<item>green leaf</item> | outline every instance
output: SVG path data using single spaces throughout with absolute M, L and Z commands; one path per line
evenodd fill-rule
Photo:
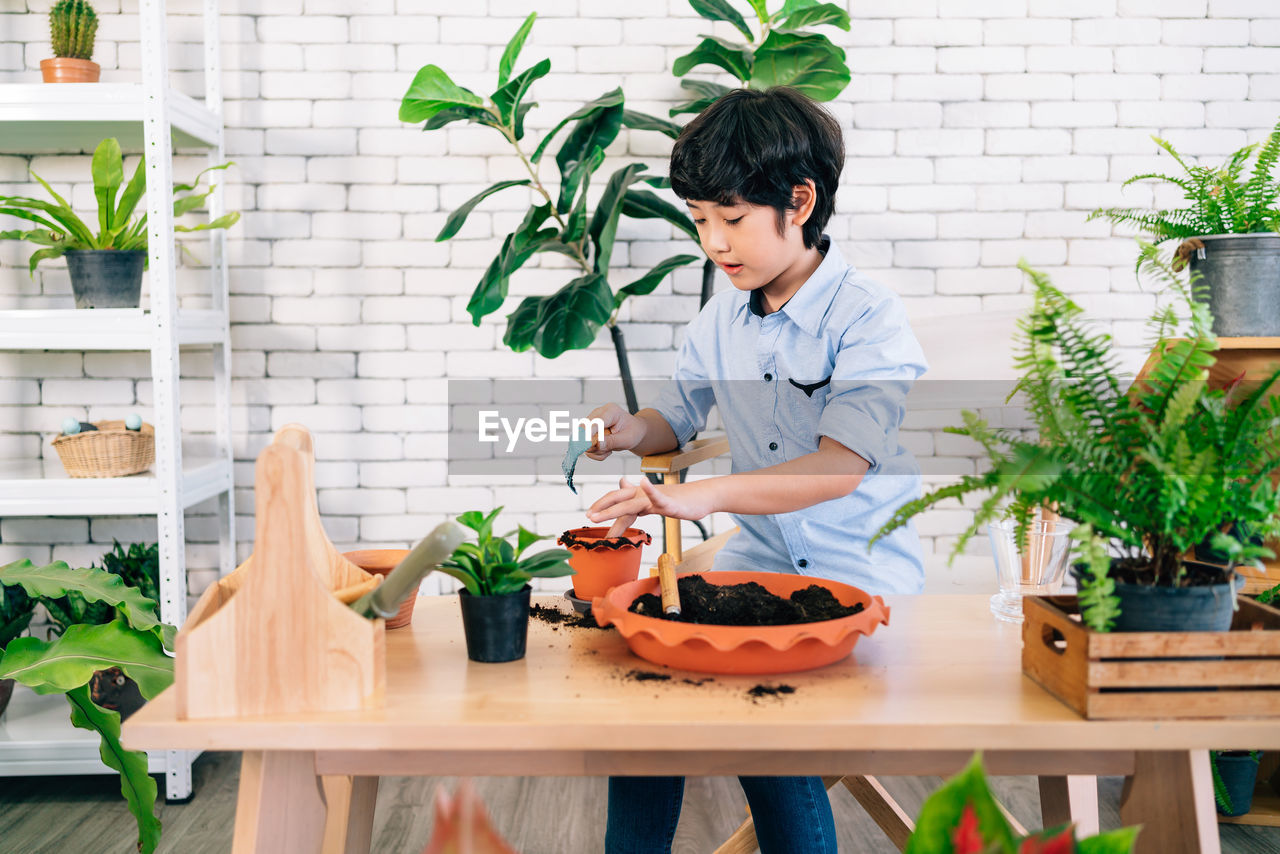
M 751 6 L 753 11 L 761 21 L 766 21 L 769 17 L 767 11 L 766 0 L 747 0 Z
M 508 80 L 517 58 L 530 32 L 537 15 L 537 12 L 531 12 L 508 43 L 500 60 L 498 81 L 500 86 L 504 86 Z
M 100 231 L 105 234 L 113 227 L 116 207 L 116 195 L 123 181 L 123 159 L 118 141 L 114 138 L 106 138 L 99 143 L 95 150 L 91 163 L 91 171 L 97 203 Z
M 434 114 L 425 122 L 424 131 L 439 129 L 455 121 L 465 120 L 487 125 L 491 127 L 499 127 L 498 119 L 487 109 L 483 107 L 448 107 Z
M 551 535 L 539 535 L 527 529 L 520 525 L 518 528 L 518 535 L 516 553 L 517 558 L 531 545 L 541 540 L 547 539 Z
M 446 563 L 439 566 L 438 570 L 454 578 L 463 584 L 467 591 L 473 595 L 481 595 L 479 578 L 474 572 Z
M 691 7 L 701 16 L 709 20 L 728 22 L 741 32 L 747 40 L 752 41 L 754 37 L 743 16 L 726 0 L 690 0 Z
M 29 259 L 29 273 L 33 275 L 36 268 L 39 263 L 45 260 L 55 259 L 63 256 L 66 250 L 64 247 L 52 247 L 38 250 L 31 255 Z
M 682 254 L 666 259 L 653 267 L 647 274 L 620 289 L 615 299 L 615 307 L 620 306 L 626 296 L 638 296 L 645 295 L 653 291 L 661 281 L 675 269 L 685 265 L 700 260 L 697 256 Z
M 822 3 L 795 10 L 782 19 L 782 24 L 786 29 L 797 30 L 807 27 L 823 25 L 829 25 L 837 27 L 845 31 L 849 31 L 851 26 L 850 17 L 847 11 L 832 3 Z
M 141 854 L 153 854 L 158 844 L 161 833 L 161 822 L 155 817 L 154 810 L 157 794 L 156 782 L 148 775 L 148 761 L 146 752 L 125 750 L 120 742 L 120 722 L 118 713 L 97 707 L 91 700 L 87 686 L 81 686 L 67 692 L 66 696 L 71 707 L 71 722 L 76 727 L 98 733 L 101 740 L 100 756 L 105 765 L 120 773 L 121 791 L 138 825 L 138 849 Z
M 677 76 L 683 76 L 698 65 L 707 64 L 716 66 L 726 71 L 744 83 L 752 78 L 753 57 L 750 46 L 731 43 L 712 37 L 707 37 L 690 52 L 677 58 L 673 63 L 672 72 Z
M 966 806 L 973 809 L 983 841 L 989 845 L 994 844 L 997 851 L 1015 851 L 1012 830 L 987 786 L 983 773 L 980 755 L 976 755 L 966 767 L 927 798 L 921 807 L 915 828 L 905 850 L 906 854 L 930 854 L 952 851 L 952 833 L 959 823 Z
M 539 312 L 538 327 L 533 339 L 533 346 L 541 356 L 553 359 L 570 349 L 584 349 L 594 341 L 601 326 L 609 319 L 613 306 L 612 293 L 604 276 L 599 274 L 590 274 L 573 280 L 543 302 Z
M 562 182 L 557 211 L 567 210 L 578 188 L 603 161 L 604 151 L 616 138 L 620 130 L 623 108 L 620 96 L 616 104 L 599 109 L 578 121 L 555 156 L 562 176 Z
M 1077 841 L 1076 854 L 1130 854 L 1133 850 L 1140 828 L 1136 827 L 1128 827 L 1102 833 L 1094 836 L 1081 839 Z
M 628 187 L 637 180 L 640 172 L 647 167 L 643 163 L 631 163 L 614 172 L 606 186 L 590 223 L 589 232 L 595 247 L 593 266 L 595 272 L 603 274 L 608 270 L 621 211 L 623 195 Z
M 171 649 L 174 629 L 160 621 L 157 604 L 116 575 L 94 567 L 73 569 L 60 560 L 38 568 L 27 558 L 0 567 L 0 584 L 7 586 L 21 585 L 31 597 L 55 599 L 74 592 L 90 602 L 103 602 L 116 608 L 133 629 L 154 633 Z
M 538 329 L 541 309 L 544 298 L 531 296 L 522 299 L 516 309 L 508 315 L 508 322 L 503 342 L 515 352 L 524 352 L 531 347 Z
M 673 139 L 677 138 L 682 128 L 677 124 L 668 120 L 631 110 L 624 109 L 622 116 L 622 124 L 631 129 L 656 131 L 664 134 Z
M 238 222 L 241 216 L 239 212 L 230 212 L 207 222 L 194 225 L 179 225 L 175 224 L 174 228 L 175 232 L 181 232 L 185 233 L 211 230 L 226 229 Z
M 851 76 L 845 61 L 844 51 L 830 42 L 825 36 L 814 34 L 801 34 L 772 31 L 756 52 L 750 76 L 751 88 L 762 89 L 783 85 L 794 87 L 816 101 L 829 101 L 836 97 L 850 82 Z
M 94 236 L 90 228 L 76 215 L 72 209 L 64 204 L 56 204 L 41 200 L 22 197 L 5 197 L 4 202 L 8 205 L 20 205 L 28 209 L 41 211 L 61 226 L 68 236 L 69 248 L 79 248 L 88 249 L 97 248 Z M 52 193 L 51 188 L 45 187 Z
M 669 110 L 669 116 L 675 116 L 687 113 L 699 113 L 720 97 L 730 91 L 729 87 L 709 81 L 685 78 L 680 81 L 681 87 L 695 95 L 692 99 L 677 105 Z
M 399 112 L 399 119 L 403 122 L 415 123 L 425 121 L 443 110 L 456 107 L 484 107 L 484 101 L 473 92 L 455 84 L 447 74 L 436 65 L 430 64 L 420 69 L 403 97 Z
M 550 206 L 545 204 L 530 209 L 520 227 L 506 237 L 498 255 L 493 259 L 469 301 L 467 311 L 471 314 L 474 324 L 479 325 L 480 319 L 498 309 L 507 296 L 510 275 L 522 266 L 536 251 L 541 244 L 556 238 L 556 229 L 537 230 L 550 214 Z
M 0 662 L 0 678 L 12 678 L 40 694 L 62 693 L 88 683 L 96 671 L 117 666 L 137 683 L 142 696 L 151 699 L 173 683 L 173 659 L 167 657 L 156 634 L 131 629 L 119 619 L 100 625 L 71 625 L 62 636 L 49 643 L 32 637 L 17 638 L 8 645 Z
M 444 241 L 452 237 L 458 232 L 473 209 L 482 201 L 489 196 L 504 189 L 514 186 L 527 186 L 531 183 L 529 179 L 519 179 L 500 182 L 490 186 L 467 201 L 450 215 L 436 238 L 436 242 Z
M 597 113 L 623 104 L 623 94 L 620 87 L 604 94 L 592 101 L 587 103 L 559 122 L 541 141 L 530 158 L 532 163 L 537 164 L 553 138 L 570 122 L 583 120 Z
M 113 229 L 123 229 L 127 224 L 146 188 L 145 173 L 145 157 L 140 159 L 130 180 L 120 197 L 113 219 Z
M 568 171 L 563 173 L 560 190 L 557 201 L 557 211 L 562 212 L 567 209 L 576 194 L 579 200 L 573 206 L 571 217 L 577 216 L 585 220 L 586 193 L 591 177 L 603 162 L 605 158 L 604 149 L 599 146 L 593 146 L 582 160 L 568 161 L 565 165 Z M 566 228 L 566 239 L 571 235 L 576 235 L 575 240 L 581 237 L 580 224 L 571 222 Z
M 674 205 L 647 190 L 628 189 L 623 198 L 622 215 L 637 219 L 650 218 L 661 218 L 676 226 L 696 242 L 699 238 L 697 231 L 690 217 Z
M 497 107 L 503 123 L 511 129 L 516 139 L 522 139 L 524 134 L 523 123 L 524 112 L 518 109 L 524 96 L 533 82 L 549 73 L 551 66 L 550 59 L 544 59 L 514 78 L 494 94 L 492 100 Z

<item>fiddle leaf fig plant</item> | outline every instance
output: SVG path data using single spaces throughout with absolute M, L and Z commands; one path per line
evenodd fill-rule
M 791 86 L 819 102 L 833 100 L 851 81 L 851 73 L 845 62 L 845 52 L 822 34 L 805 31 L 808 27 L 833 26 L 848 32 L 851 26 L 848 12 L 834 3 L 820 3 L 815 0 L 786 0 L 773 14 L 767 11 L 767 0 L 748 0 L 758 20 L 759 36 L 754 33 L 744 17 L 726 0 L 690 0 L 691 7 L 706 20 L 728 22 L 747 40 L 741 43 L 709 34 L 690 52 L 676 59 L 672 71 L 681 78 L 694 68 L 705 65 L 717 67 L 738 79 L 745 88 L 764 89 L 775 86 Z M 728 87 L 710 81 L 682 80 L 680 85 L 694 97 L 670 110 L 670 116 L 699 112 L 728 91 Z
M 33 637 L 19 637 L 0 645 L 0 678 L 12 678 L 39 694 L 63 693 L 68 699 L 73 726 L 96 732 L 101 740 L 100 756 L 105 764 L 120 774 L 122 793 L 138 824 L 138 851 L 148 854 L 156 849 L 162 826 L 154 814 L 157 786 L 149 775 L 146 752 L 124 750 L 120 742 L 120 715 L 99 707 L 91 700 L 89 684 L 96 671 L 116 667 L 136 682 L 143 698 L 151 699 L 173 683 L 173 660 L 170 656 L 176 629 L 158 619 L 157 604 L 129 585 L 119 576 L 97 568 L 74 569 L 60 561 L 38 567 L 26 559 L 0 567 L 0 592 L 7 599 L 19 593 L 42 603 L 72 596 L 110 608 L 114 617 L 104 624 L 71 624 L 54 640 L 46 641 Z
M 533 578 L 552 578 L 574 574 L 567 561 L 571 554 L 565 549 L 549 549 L 527 557 L 522 557 L 528 547 L 539 541 L 547 539 L 552 535 L 539 535 L 521 526 L 505 534 L 494 534 L 493 523 L 504 507 L 499 507 L 487 514 L 477 511 L 464 512 L 456 521 L 475 532 L 477 542 L 460 544 L 448 561 L 440 566 L 440 570 L 459 580 L 470 594 L 478 596 L 502 595 L 519 591 Z M 514 535 L 517 539 L 513 545 L 510 539 Z

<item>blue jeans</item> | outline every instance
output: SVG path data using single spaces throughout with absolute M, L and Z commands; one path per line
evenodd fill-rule
M 751 810 L 761 854 L 837 854 L 835 827 L 828 795 L 820 777 L 763 777 L 741 776 L 739 780 Z M 610 777 L 605 854 L 669 854 L 681 811 L 684 784 L 684 777 Z

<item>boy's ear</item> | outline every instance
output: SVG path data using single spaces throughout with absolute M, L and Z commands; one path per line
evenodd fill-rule
M 791 211 L 793 223 L 797 226 L 802 226 L 812 214 L 816 201 L 816 188 L 813 179 L 805 179 L 805 183 L 793 186 L 792 202 L 795 208 Z

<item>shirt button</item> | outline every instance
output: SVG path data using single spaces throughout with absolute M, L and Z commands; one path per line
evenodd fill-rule
M 797 565 L 801 568 L 805 568 L 809 565 L 807 559 L 801 559 L 797 561 Z
M 775 442 L 770 442 L 769 446 L 769 450 L 774 451 L 778 450 L 778 444 Z
M 763 377 L 763 379 L 767 382 L 772 381 L 773 377 L 771 373 L 765 373 Z

